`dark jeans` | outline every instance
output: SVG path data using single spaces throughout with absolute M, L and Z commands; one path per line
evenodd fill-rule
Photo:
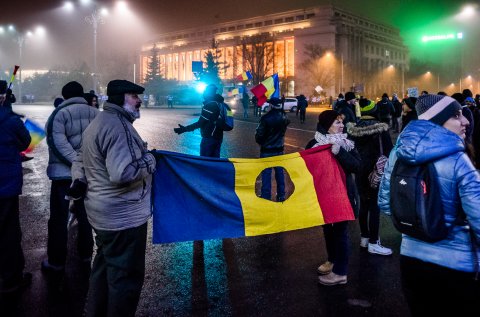
M 368 238 L 370 243 L 377 243 L 379 235 L 379 208 L 376 200 L 377 195 L 373 195 L 372 197 L 366 197 L 361 195 L 360 198 L 359 221 L 361 234 L 361 237 Z
M 68 221 L 69 205 L 69 201 L 64 199 L 67 190 L 70 186 L 72 180 L 52 180 L 50 200 L 50 218 L 48 222 L 48 241 L 47 250 L 48 260 L 50 264 L 58 266 L 64 266 L 66 261 L 68 233 L 67 227 Z M 77 244 L 79 255 L 81 259 L 86 259 L 91 257 L 93 252 L 93 240 L 92 229 L 87 219 L 83 200 L 74 201 L 74 208 L 78 223 L 78 239 Z
M 474 273 L 461 272 L 406 256 L 401 256 L 400 260 L 401 276 L 403 291 L 411 312 L 412 316 L 480 316 L 480 281 L 473 281 Z
M 277 188 L 277 193 L 276 195 L 277 201 L 285 201 L 285 186 L 284 171 L 282 167 L 274 167 L 275 173 L 275 177 Z M 271 194 L 271 180 L 272 168 L 267 168 L 262 173 L 262 180 L 261 197 L 270 200 L 272 199 Z M 260 158 L 270 157 L 274 156 L 283 155 L 285 152 L 266 153 L 262 152 L 260 154 Z
M 349 252 L 348 222 L 346 221 L 336 223 L 324 225 L 322 226 L 324 233 L 329 262 L 334 263 L 333 272 L 339 275 L 347 275 L 348 260 Z
M 306 109 L 302 110 L 302 109 L 299 110 L 300 116 L 300 120 L 303 124 L 305 121 L 306 113 Z
M 19 218 L 19 196 L 12 196 L 14 197 L 0 198 L 0 290 L 8 289 L 17 285 L 22 281 L 24 267 L 25 263 L 24 256 L 21 244 L 22 235 Z
M 147 229 L 147 223 L 138 227 L 117 231 L 110 231 L 94 230 L 97 234 L 96 239 L 98 250 L 94 261 L 90 278 L 90 282 L 85 311 L 87 317 L 96 316 L 134 316 L 138 303 L 144 280 L 145 268 L 145 260 Z
M 397 117 L 392 117 L 392 130 L 396 132 L 399 132 L 399 118 Z
M 219 158 L 220 156 L 220 152 L 222 141 L 214 138 L 202 138 L 200 145 L 200 156 L 210 157 L 214 157 Z

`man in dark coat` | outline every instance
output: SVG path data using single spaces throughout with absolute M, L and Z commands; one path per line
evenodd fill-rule
M 305 123 L 306 111 L 307 106 L 308 108 L 308 102 L 306 98 L 303 94 L 302 94 L 297 97 L 298 102 L 297 103 L 297 110 L 296 114 L 300 113 L 300 121 L 301 123 Z
M 23 178 L 20 152 L 26 150 L 32 140 L 28 132 L 19 116 L 12 112 L 10 108 L 3 106 L 7 98 L 6 90 L 7 86 L 5 81 L 0 81 L 0 255 L 0 296 L 4 293 L 10 293 L 21 289 L 26 286 L 30 285 L 32 277 L 30 273 L 24 272 L 25 261 L 21 244 L 21 230 L 19 216 L 19 196 L 22 190 Z
M 355 109 L 356 97 L 354 93 L 352 92 L 347 92 L 345 95 L 345 99 L 339 99 L 336 104 L 335 107 L 337 112 L 342 115 L 343 119 L 343 122 L 345 126 L 344 132 L 346 132 L 346 125 L 349 123 L 356 123 L 357 119 L 355 113 Z
M 260 158 L 276 156 L 284 154 L 284 138 L 287 127 L 290 122 L 282 108 L 282 104 L 280 98 L 271 98 L 269 101 L 270 105 L 272 106 L 268 113 L 261 117 L 259 124 L 257 127 L 255 137 L 256 142 L 261 146 L 260 153 Z M 275 177 L 277 185 L 277 201 L 285 201 L 285 184 L 283 168 L 279 167 L 275 167 Z M 270 200 L 271 198 L 271 177 L 272 169 L 270 168 L 262 171 L 262 184 L 261 197 Z
M 174 128 L 175 133 L 180 134 L 193 131 L 196 129 L 200 128 L 202 138 L 200 146 L 200 156 L 213 157 L 220 158 L 220 151 L 223 138 L 223 130 L 217 127 L 216 122 L 220 114 L 220 107 L 224 100 L 222 96 L 216 93 L 217 89 L 216 85 L 210 84 L 206 88 L 203 94 L 204 100 L 201 114 L 197 122 L 189 125 L 185 126 L 179 124 L 179 128 Z

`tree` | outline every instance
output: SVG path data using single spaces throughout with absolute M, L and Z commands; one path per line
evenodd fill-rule
M 242 38 L 241 41 L 241 52 L 243 59 L 244 69 L 250 70 L 252 77 L 252 82 L 256 84 L 263 80 L 273 71 L 274 51 L 274 37 L 268 33 L 262 33 L 251 36 Z
M 220 76 L 220 72 L 224 72 L 229 66 L 225 63 L 220 61 L 222 56 L 222 52 L 218 47 L 218 42 L 212 39 L 211 49 L 205 53 L 205 66 L 202 72 L 199 77 L 201 81 L 207 84 L 212 84 L 216 85 L 221 92 L 222 82 Z
M 164 87 L 165 81 L 161 74 L 160 67 L 159 51 L 155 43 L 150 52 L 149 61 L 147 67 L 147 71 L 144 80 L 145 90 L 145 94 L 149 95 L 153 95 L 157 104 L 162 102 L 160 97 L 166 95 Z
M 314 91 L 315 87 L 320 86 L 325 90 L 335 85 L 335 72 L 336 70 L 334 58 L 330 58 L 325 56 L 327 49 L 323 48 L 317 44 L 307 44 L 304 48 L 304 54 L 306 55 L 306 59 L 300 64 L 299 68 L 303 75 L 299 79 L 300 87 L 303 87 L 303 90 L 309 91 L 309 93 Z

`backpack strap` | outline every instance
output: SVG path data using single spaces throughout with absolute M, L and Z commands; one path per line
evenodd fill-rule
M 56 146 L 54 141 L 53 134 L 53 125 L 54 119 L 57 113 L 62 109 L 68 106 L 70 104 L 66 104 L 58 107 L 54 110 L 50 117 L 51 120 L 48 121 L 47 128 L 47 143 L 48 145 L 56 156 L 57 156 L 60 161 L 70 167 L 72 166 L 72 164 L 68 159 L 63 156 Z
M 383 156 L 383 146 L 382 139 L 382 135 L 380 132 L 379 136 L 380 152 L 380 156 Z

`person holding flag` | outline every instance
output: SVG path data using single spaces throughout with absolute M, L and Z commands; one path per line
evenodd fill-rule
M 0 294 L 10 293 L 18 291 L 31 284 L 32 277 L 31 273 L 24 272 L 25 262 L 24 256 L 21 244 L 21 239 L 22 235 L 19 217 L 19 196 L 22 192 L 23 176 L 22 172 L 21 159 L 19 153 L 27 148 L 31 142 L 31 138 L 20 117 L 5 106 L 7 95 L 7 82 L 2 80 L 0 83 L 0 229 L 0 252 L 2 255 L 0 258 Z

